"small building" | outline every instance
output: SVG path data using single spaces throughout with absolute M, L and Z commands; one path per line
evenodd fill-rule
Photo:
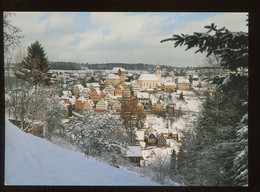
M 98 102 L 100 99 L 100 91 L 101 93 L 100 89 L 96 88 L 92 90 L 91 95 L 91 100 L 94 102 Z
M 80 95 L 84 88 L 83 85 L 79 84 L 78 84 L 74 86 L 73 92 L 75 96 Z
M 137 98 L 142 104 L 149 103 L 149 98 L 150 100 L 149 94 L 146 92 L 138 92 L 137 94 Z
M 85 99 L 89 99 L 90 98 L 91 90 L 88 88 L 84 88 L 81 94 L 82 94 L 82 95 Z
M 146 143 L 142 141 L 140 141 L 139 144 L 140 147 L 141 145 L 141 150 L 145 150 L 146 146 Z
M 112 85 L 108 85 L 108 87 L 107 85 L 105 89 L 104 89 L 107 95 L 109 94 L 114 96 L 115 89 Z
M 132 88 L 133 94 L 135 96 L 136 96 L 138 92 L 142 91 L 141 90 L 141 87 L 138 82 L 137 83 L 136 82 Z
M 138 102 L 137 105 L 138 108 L 142 110 L 144 110 L 144 105 L 140 102 Z
M 171 82 L 165 82 L 164 85 L 164 92 L 169 93 L 175 92 L 175 83 Z
M 65 103 L 70 104 L 71 102 L 70 101 L 70 97 L 65 95 L 62 95 L 60 98 L 60 100 L 64 101 Z
M 129 146 L 127 150 L 126 149 L 125 158 L 127 158 L 131 163 L 138 164 L 136 165 L 140 166 L 140 161 L 143 160 L 142 151 L 140 146 Z
M 177 131 L 173 131 L 171 134 L 171 138 L 176 140 L 178 135 Z
M 94 103 L 92 100 L 88 100 L 85 102 L 84 109 L 89 110 L 95 109 L 94 108 L 95 104 Z
M 190 89 L 190 85 L 189 80 L 184 78 L 180 78 L 179 80 L 178 78 L 178 90 L 189 91 Z
M 107 102 L 103 99 L 101 99 L 96 105 L 96 112 L 103 112 L 108 110 L 108 102 Z
M 75 111 L 78 112 L 82 112 L 83 111 L 86 100 L 83 96 L 79 97 L 75 102 Z
M 183 133 L 180 129 L 177 133 L 177 136 L 178 140 L 182 140 L 184 137 Z
M 109 74 L 106 79 L 106 86 L 110 85 L 115 86 L 121 83 L 121 80 L 119 75 L 111 74 Z
M 126 72 L 124 68 L 119 67 L 115 67 L 114 69 L 113 67 L 112 73 L 119 76 L 120 78 L 120 83 L 126 82 L 125 81 Z
M 111 105 L 117 101 L 117 96 L 114 96 L 110 94 L 108 94 L 103 98 Z
M 160 100 L 159 99 L 155 105 L 154 112 L 162 112 L 163 110 L 163 102 Z
M 106 95 L 105 89 L 104 91 L 103 89 L 100 93 L 100 99 L 105 97 Z
M 128 88 L 124 88 L 122 96 L 124 97 L 122 98 L 131 98 L 131 90 Z
M 100 84 L 96 82 L 92 82 L 94 83 L 86 83 L 87 88 L 89 88 L 91 90 L 96 88 L 100 89 Z
M 124 90 L 123 86 L 120 85 L 116 87 L 115 92 L 115 96 L 119 97 L 118 98 L 118 99 L 122 99 L 123 92 Z
M 138 80 L 138 82 L 142 90 L 152 88 L 152 89 L 157 87 L 157 85 L 161 84 L 161 71 L 160 66 L 157 66 L 156 74 L 141 74 Z
M 157 142 L 157 146 L 160 147 L 166 147 L 166 139 L 163 133 L 161 133 L 158 137 Z
M 72 95 L 71 91 L 62 91 L 62 93 L 64 96 L 68 96 L 68 97 L 72 96 Z
M 155 135 L 151 133 L 148 137 L 147 140 L 149 146 L 155 146 L 157 142 L 157 139 Z
M 116 112 L 120 112 L 122 109 L 122 104 L 118 101 L 117 101 L 113 104 L 112 109 L 118 111 Z

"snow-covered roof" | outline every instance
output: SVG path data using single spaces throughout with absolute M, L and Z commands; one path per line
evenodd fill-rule
M 177 142 L 173 139 L 166 139 L 166 143 L 169 147 L 170 145 L 170 148 L 173 148 L 176 144 Z
M 98 95 L 100 95 L 101 91 L 99 88 L 94 88 Z
M 176 86 L 175 82 L 165 82 L 164 85 L 170 86 L 174 85 L 172 86 Z
M 141 88 L 139 83 L 137 82 L 136 81 L 133 85 L 134 88 Z
M 76 99 L 75 96 L 72 96 L 72 98 L 69 98 L 69 102 L 70 101 L 72 105 L 75 104 Z
M 66 95 L 62 95 L 60 98 L 60 99 L 65 100 L 69 100 L 69 97 Z
M 178 83 L 189 83 L 189 79 L 181 78 L 179 78 L 178 81 Z
M 111 88 L 109 89 L 115 90 L 115 88 L 111 85 L 109 85 L 105 88 Z
M 112 73 L 118 73 L 120 71 L 118 70 L 125 71 L 125 69 L 124 68 L 116 67 L 114 69 L 113 67 Z
M 144 140 L 144 131 L 136 131 L 137 140 Z
M 137 98 L 140 98 L 149 99 L 149 93 L 145 92 L 138 92 L 137 94 Z
M 142 151 L 140 146 L 129 146 L 126 152 L 126 153 L 125 157 L 142 157 Z
M 91 93 L 91 89 L 87 87 L 88 88 L 85 88 L 81 91 L 87 93 Z
M 141 81 L 158 81 L 158 77 L 154 74 L 141 74 L 138 80 Z
M 142 141 L 139 142 L 141 147 L 144 148 L 146 147 L 146 143 Z
M 80 97 L 76 100 L 79 101 L 80 101 L 84 103 L 87 101 L 83 96 Z
M 78 87 L 81 92 L 84 88 L 85 87 L 81 84 L 78 84 L 74 86 L 75 87 L 73 88 Z
M 87 100 L 87 101 L 90 105 L 95 106 L 94 102 L 91 100 Z
M 90 84 L 92 85 L 90 86 L 96 87 L 100 87 L 99 83 L 94 82 Z
M 99 105 L 102 103 L 103 103 L 108 106 L 108 102 L 103 99 L 102 99 L 96 104 Z
M 124 90 L 124 87 L 122 85 L 118 85 L 117 88 L 119 87 L 120 89 Z
M 72 95 L 71 91 L 62 91 L 62 94 L 65 96 Z
M 118 75 L 113 74 L 109 74 L 106 79 L 115 79 L 120 80 L 120 76 Z

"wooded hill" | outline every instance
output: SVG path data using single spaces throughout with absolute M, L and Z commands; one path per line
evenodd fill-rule
M 86 68 L 94 70 L 111 70 L 115 67 L 121 67 L 127 70 L 155 70 L 155 69 L 157 65 L 149 64 L 138 63 L 134 64 L 124 63 L 106 63 L 98 64 L 100 63 L 94 64 L 83 63 L 69 62 L 50 62 L 50 65 L 51 69 L 62 70 L 79 70 L 85 68 Z M 207 69 L 211 67 L 177 67 L 165 65 L 160 65 L 161 69 L 165 69 L 167 71 L 172 71 L 186 69 L 192 69 L 196 70 L 201 69 Z

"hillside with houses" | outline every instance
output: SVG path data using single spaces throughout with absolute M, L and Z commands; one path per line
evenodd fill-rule
M 125 186 L 129 185 L 152 186 L 162 185 L 169 186 L 248 186 L 248 106 L 248 67 L 249 63 L 248 52 L 248 13 L 186 13 L 98 12 L 11 12 L 5 11 L 3 15 L 4 73 L 2 80 L 5 85 L 1 105 L 6 107 L 2 124 L 5 140 L 4 161 L 4 183 L 11 185 L 81 185 L 85 186 L 96 185 L 104 186 L 112 185 Z
M 55 88 L 51 91 L 47 88 L 42 87 L 38 93 L 48 100 L 50 109 L 57 110 L 53 113 L 54 121 L 47 124 L 48 120 L 25 119 L 27 129 L 24 131 L 34 135 L 46 138 L 54 143 L 70 150 L 82 153 L 86 156 L 94 158 L 105 162 L 115 167 L 123 167 L 130 170 L 134 170 L 140 174 L 146 173 L 153 181 L 158 182 L 162 184 L 176 182 L 165 178 L 161 174 L 166 170 L 159 168 L 163 165 L 169 167 L 174 156 L 178 155 L 187 135 L 191 136 L 195 139 L 198 133 L 194 133 L 194 127 L 201 112 L 202 106 L 207 96 L 209 96 L 217 89 L 214 85 L 204 81 L 205 75 L 208 71 L 199 71 L 190 69 L 181 72 L 177 70 L 169 72 L 157 65 L 154 70 L 144 71 L 136 70 L 128 71 L 121 67 L 116 67 L 111 70 L 90 70 L 86 68 L 83 70 L 52 70 L 51 72 L 56 75 L 56 81 Z M 21 127 L 21 123 L 17 122 L 9 110 L 9 120 L 16 125 Z M 88 137 L 95 137 L 94 142 L 90 142 Z M 125 135 L 119 138 L 111 135 Z M 49 125 L 53 126 L 53 131 L 50 131 Z M 34 89 L 29 93 L 34 96 Z M 6 95 L 8 99 L 11 95 Z M 130 106 L 132 111 L 128 111 Z
M 203 76 L 198 77 L 198 73 L 194 71 L 189 72 L 193 75 L 179 76 L 175 76 L 174 72 L 170 73 L 163 72 L 158 64 L 154 73 L 149 73 L 146 71 L 127 71 L 123 68 L 117 67 L 109 71 L 94 71 L 90 70 L 82 71 L 54 71 L 58 74 L 57 78 L 60 83 L 59 97 L 57 94 L 56 100 L 64 107 L 65 111 L 66 119 L 64 118 L 65 126 L 70 126 L 71 119 L 84 117 L 84 112 L 93 112 L 100 115 L 104 113 L 114 116 L 119 116 L 124 106 L 125 102 L 136 99 L 138 101 L 137 108 L 140 108 L 146 116 L 146 118 L 142 126 L 134 130 L 135 134 L 135 142 L 129 148 L 130 153 L 127 152 L 126 156 L 132 163 L 136 163 L 139 166 L 144 166 L 152 163 L 156 154 L 162 154 L 166 158 L 170 158 L 174 150 L 177 154 L 185 133 L 188 132 L 193 133 L 194 124 L 200 112 L 201 106 L 207 95 L 214 91 L 214 87 L 211 85 L 202 81 Z M 88 76 L 88 80 L 92 79 L 95 81 L 88 83 L 87 79 L 83 86 L 80 79 L 84 78 L 86 74 L 93 74 L 92 76 Z M 128 78 L 133 76 L 137 78 Z

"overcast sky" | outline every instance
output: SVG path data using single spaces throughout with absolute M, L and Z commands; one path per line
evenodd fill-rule
M 174 48 L 173 42 L 160 43 L 161 40 L 170 37 L 174 34 L 191 34 L 194 32 L 206 32 L 204 26 L 213 23 L 220 27 L 224 26 L 233 31 L 249 31 L 246 25 L 247 13 L 136 13 L 112 12 L 108 13 L 96 12 L 54 12 L 15 12 L 16 15 L 10 18 L 12 24 L 19 27 L 22 31 L 23 38 L 21 43 L 21 47 L 27 48 L 32 42 L 39 41 L 45 49 L 48 57 L 49 61 L 66 61 L 84 63 L 112 63 L 116 62 L 127 63 L 142 63 L 180 66 L 201 66 L 205 58 L 205 54 L 194 54 L 195 50 L 185 51 L 185 47 Z

